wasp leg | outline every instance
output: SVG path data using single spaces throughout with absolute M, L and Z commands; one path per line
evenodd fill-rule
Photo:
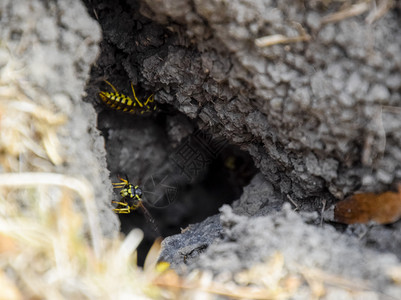
M 115 187 L 113 188 L 123 188 L 126 184 L 122 182 L 118 183 L 113 183 L 111 184 Z
M 128 206 L 127 208 L 115 209 L 113 209 L 114 212 L 119 214 L 124 213 L 128 214 L 130 213 L 130 209 Z
M 151 106 L 150 104 L 154 102 L 154 94 L 151 94 L 147 99 L 145 103 L 144 104 L 148 110 L 149 111 L 154 110 L 154 112 L 157 108 L 157 106 L 155 104 Z
M 127 177 L 127 179 L 121 178 L 123 177 L 118 176 L 119 179 L 122 183 L 129 184 L 129 181 Z
M 109 82 L 106 80 L 105 81 L 106 83 L 111 86 L 111 87 L 114 91 L 117 95 L 118 93 L 118 92 L 114 86 Z
M 130 206 L 130 208 L 132 211 L 137 209 L 139 207 L 144 205 L 141 205 L 141 202 L 137 203 L 139 204 L 134 204 Z
M 114 208 L 113 211 L 117 213 L 130 213 L 131 211 L 130 206 L 126 203 L 116 201 L 112 201 L 113 204 L 117 204 L 124 207 L 125 208 Z
M 138 99 L 136 96 L 134 88 L 132 82 L 131 84 L 132 91 L 133 93 L 135 101 L 136 100 L 140 107 L 143 107 L 143 105 Z
M 112 203 L 117 204 L 123 206 L 129 207 L 130 206 L 126 203 L 124 202 L 114 201 L 113 199 Z
M 150 103 L 154 102 L 154 94 L 151 94 L 147 99 L 145 103 L 143 104 L 146 105 L 150 102 Z
M 112 183 L 112 185 L 116 188 L 122 188 L 129 184 L 129 181 L 124 179 L 119 176 L 118 177 L 121 182 L 116 183 Z

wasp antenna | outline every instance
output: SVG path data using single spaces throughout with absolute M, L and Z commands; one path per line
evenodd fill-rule
M 145 103 L 146 106 L 149 102 L 153 102 L 154 100 L 154 94 L 151 94 L 147 99 Z
M 153 217 L 143 204 L 144 203 L 140 202 L 139 205 L 142 210 L 142 211 L 145 216 L 146 221 L 152 226 L 154 231 L 160 236 L 161 236 L 159 229 Z
M 118 91 L 116 89 L 109 81 L 105 80 L 104 80 L 114 91 L 117 95 L 118 93 Z

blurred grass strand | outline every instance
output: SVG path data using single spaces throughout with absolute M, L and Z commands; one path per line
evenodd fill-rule
M 93 248 L 97 257 L 99 257 L 103 250 L 102 240 L 97 212 L 94 197 L 94 192 L 90 183 L 84 178 L 79 179 L 61 174 L 51 173 L 8 173 L 6 174 L 0 174 L 0 187 L 27 187 L 29 186 L 34 187 L 40 185 L 54 185 L 70 189 L 76 192 L 81 198 L 83 200 L 86 211 L 93 244 Z

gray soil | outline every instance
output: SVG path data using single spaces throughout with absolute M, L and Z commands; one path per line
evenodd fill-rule
M 247 1 L 187 0 L 95 1 L 61 0 L 52 2 L 3 0 L 0 5 L 0 41 L 7 41 L 16 57 L 23 62 L 29 80 L 54 99 L 54 107 L 69 115 L 69 122 L 59 136 L 70 160 L 53 171 L 85 176 L 94 185 L 103 234 L 113 237 L 118 231 L 118 219 L 111 209 L 111 199 L 118 197 L 112 190 L 111 182 L 124 175 L 141 184 L 148 193 L 146 201 L 159 229 L 152 224 L 145 225 L 145 217 L 140 213 L 120 217 L 124 232 L 142 225 L 149 242 L 160 232 L 163 236 L 172 235 L 193 222 L 184 232 L 164 239 L 161 257 L 183 274 L 197 268 L 208 269 L 217 274 L 242 270 L 262 261 L 277 251 L 283 254 L 289 271 L 296 264 L 323 269 L 329 273 L 366 282 L 377 298 L 400 297 L 401 288 L 392 284 L 385 272 L 401 260 L 401 222 L 383 226 L 369 224 L 348 226 L 322 222 L 321 211 L 356 191 L 375 192 L 394 190 L 401 177 L 401 6 L 398 2 L 375 22 L 369 22 L 375 12 L 373 3 L 360 15 L 328 23 L 326 16 L 340 10 L 342 1 Z M 134 85 L 140 99 L 154 93 L 160 111 L 146 116 L 129 115 L 113 111 L 100 103 L 98 91 L 112 91 L 104 79 L 111 82 L 120 92 L 131 96 L 130 82 Z M 307 41 L 262 47 L 254 45 L 257 38 L 277 34 L 292 37 L 301 35 L 303 29 L 311 38 Z M 177 156 L 182 148 L 194 144 L 204 162 L 195 171 L 187 164 L 177 166 Z M 334 288 L 326 297 L 339 298 Z M 59 98 L 68 100 L 70 106 L 60 105 Z M 208 147 L 199 147 L 199 135 Z

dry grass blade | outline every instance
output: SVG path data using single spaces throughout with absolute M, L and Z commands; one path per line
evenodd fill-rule
M 161 238 L 158 238 L 153 244 L 146 257 L 144 264 L 144 269 L 147 270 L 153 270 L 156 268 L 160 251 L 161 251 Z
M 352 278 L 346 278 L 339 276 L 327 273 L 321 270 L 302 267 L 300 267 L 300 271 L 308 283 L 314 293 L 316 297 L 320 297 L 324 295 L 325 291 L 325 285 L 335 286 L 344 290 L 348 290 L 354 293 L 361 291 L 369 291 L 373 290 L 371 286 L 368 283 L 358 279 Z
M 395 5 L 395 1 L 391 0 L 381 0 L 383 1 L 379 1 L 379 6 L 371 11 L 367 17 L 365 18 L 366 23 L 371 24 L 382 17 Z
M 331 22 L 336 22 L 352 17 L 360 15 L 369 10 L 369 5 L 370 4 L 365 1 L 364 2 L 358 3 L 351 6 L 335 13 L 330 14 L 321 19 L 322 23 L 322 24 L 333 23 Z
M 399 285 L 401 285 L 401 265 L 400 265 L 390 268 L 387 272 L 388 276 L 396 283 Z
M 272 35 L 259 38 L 255 40 L 255 45 L 258 47 L 266 47 L 271 46 L 277 44 L 285 44 L 311 40 L 310 39 L 310 35 L 301 36 L 293 37 L 289 37 L 279 34 L 275 34 L 277 35 Z
M 365 18 L 365 22 L 370 25 L 382 17 L 395 5 L 395 1 L 391 0 L 381 0 L 383 1 L 378 1 L 379 5 L 375 6 L 377 1 L 362 1 L 356 4 L 354 4 L 335 13 L 330 14 L 322 18 L 322 24 L 337 22 L 352 17 L 358 16 L 370 10 L 369 15 Z
M 215 280 L 210 272 L 195 270 L 185 278 L 180 278 L 174 271 L 170 270 L 164 273 L 153 281 L 155 285 L 168 289 L 174 294 L 176 298 L 188 298 L 188 295 L 199 295 L 201 292 L 204 299 L 214 299 L 211 295 L 219 295 L 227 297 L 231 299 L 288 299 L 295 294 L 301 284 L 300 278 L 289 273 L 284 270 L 284 257 L 279 253 L 275 253 L 267 262 L 258 264 L 249 269 L 234 275 L 235 280 L 233 281 L 222 283 Z
M 293 22 L 293 24 L 296 28 L 298 30 L 299 34 L 298 36 L 290 37 L 279 34 L 276 34 L 262 37 L 255 40 L 255 45 L 258 47 L 266 47 L 278 44 L 286 44 L 300 42 L 308 41 L 312 38 L 311 37 L 299 23 Z

